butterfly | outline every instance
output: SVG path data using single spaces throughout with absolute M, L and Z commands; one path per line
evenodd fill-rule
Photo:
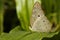
M 43 10 L 42 9 L 41 4 L 38 2 L 36 2 L 33 7 L 32 14 L 30 19 L 30 23 L 31 27 L 30 25 L 30 30 L 40 32 L 50 32 L 52 24 L 50 22 L 45 15 Z

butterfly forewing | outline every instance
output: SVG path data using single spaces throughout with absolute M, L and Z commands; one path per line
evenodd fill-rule
M 33 25 L 37 18 L 43 16 L 43 12 L 41 8 L 41 4 L 38 3 L 40 2 L 36 2 L 33 7 L 32 14 L 30 21 L 31 27 Z

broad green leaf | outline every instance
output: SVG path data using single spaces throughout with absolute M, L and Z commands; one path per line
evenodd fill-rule
M 17 27 L 10 31 L 10 33 L 2 33 L 0 37 L 0 40 L 41 40 L 46 37 L 49 38 L 53 37 L 53 36 L 58 34 L 59 32 L 47 33 L 43 33 L 39 32 L 41 33 L 37 32 L 32 32 L 24 31 L 20 31 L 18 25 Z
M 22 31 L 21 30 L 20 26 L 16 26 L 16 27 L 9 32 L 9 33 L 13 33 L 18 31 Z
M 58 33 L 33 33 L 29 35 L 28 35 L 21 39 L 22 40 L 26 39 L 27 40 L 41 40 L 45 37 L 49 37 L 48 38 L 52 37 Z
M 3 31 L 3 12 L 4 14 L 3 5 L 3 0 L 0 0 L 0 35 Z
M 40 40 L 43 39 L 44 37 L 50 38 L 53 37 L 54 35 L 58 35 L 59 31 L 58 32 L 45 33 L 44 31 L 43 33 L 40 32 L 40 33 L 39 32 L 27 32 L 27 31 L 21 31 L 19 30 L 20 28 L 18 25 L 16 28 L 14 28 L 13 30 L 11 30 L 9 34 L 12 35 L 12 39 L 11 40 L 13 39 L 13 37 L 15 37 L 15 36 L 13 36 L 13 35 L 16 35 L 17 37 L 16 40 L 19 40 L 20 39 L 20 40 L 23 40 L 26 39 L 26 40 Z M 18 38 L 18 36 L 20 37 Z M 25 33 L 26 33 L 26 34 Z M 20 36 L 19 36 L 20 35 Z M 15 38 L 14 39 L 15 39 Z
M 9 39 L 9 36 L 8 35 L 10 34 L 6 33 L 2 33 L 0 36 L 0 40 L 5 40 Z
M 55 35 L 51 38 L 46 37 L 41 40 L 60 40 L 60 31 L 58 35 Z

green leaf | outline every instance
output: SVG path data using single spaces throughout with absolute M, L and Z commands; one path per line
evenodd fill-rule
M 3 0 L 0 0 L 0 35 L 3 31 L 3 17 L 4 11 L 3 8 L 4 10 L 3 5 Z
M 8 34 L 9 35 L 8 33 L 2 33 L 0 36 L 0 40 L 8 40 L 9 38 Z
M 27 32 L 27 31 L 21 31 L 19 30 L 20 28 L 18 25 L 17 27 L 10 31 L 10 35 L 12 35 L 14 37 L 13 35 L 16 35 L 18 37 L 19 34 L 20 34 L 20 37 L 19 38 L 20 40 L 24 40 L 25 38 L 26 40 L 40 40 L 43 39 L 44 37 L 50 38 L 53 37 L 54 35 L 58 35 L 59 34 L 59 31 L 57 32 L 46 33 L 44 32 L 42 33 L 40 32 L 40 33 L 39 32 Z M 18 33 L 19 31 L 20 33 Z M 12 35 L 12 34 L 14 34 Z M 26 34 L 25 33 L 26 33 Z M 21 37 L 21 38 L 20 38 Z
M 46 37 L 41 40 L 60 40 L 60 31 L 58 35 L 55 35 L 51 38 Z
M 9 33 L 13 33 L 18 31 L 22 31 L 21 30 L 20 26 L 16 26 L 16 27 L 12 29 Z
M 10 33 L 2 33 L 0 37 L 0 40 L 41 40 L 46 37 L 50 38 L 53 37 L 53 36 L 58 34 L 59 32 L 50 33 L 46 33 L 34 32 L 22 31 L 20 31 L 18 25 L 17 27 L 10 31 Z

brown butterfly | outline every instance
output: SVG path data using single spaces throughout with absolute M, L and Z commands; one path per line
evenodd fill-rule
M 36 2 L 33 7 L 32 14 L 30 21 L 31 26 L 30 29 L 30 30 L 40 32 L 50 32 L 52 24 L 51 24 L 45 15 L 41 7 L 41 4 L 38 2 Z

